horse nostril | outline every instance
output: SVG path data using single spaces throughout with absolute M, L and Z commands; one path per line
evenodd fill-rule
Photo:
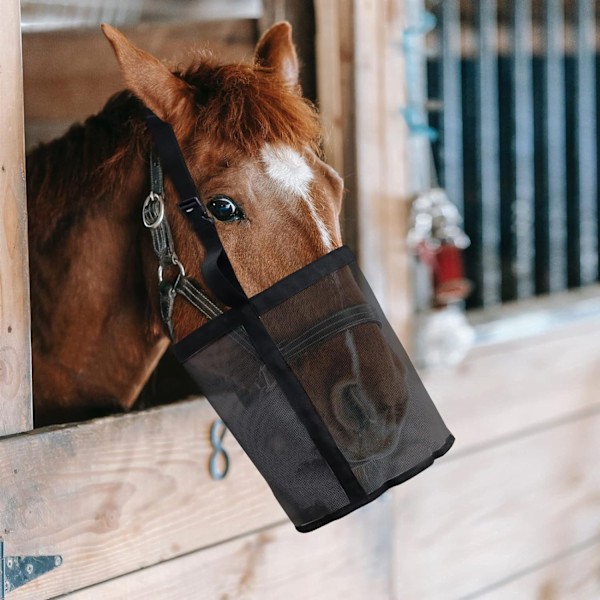
M 336 388 L 333 395 L 333 406 L 336 416 L 340 422 L 355 432 L 359 432 L 368 428 L 372 425 L 375 418 L 373 407 L 365 396 L 364 392 L 360 386 L 354 382 L 350 382 L 342 385 Z

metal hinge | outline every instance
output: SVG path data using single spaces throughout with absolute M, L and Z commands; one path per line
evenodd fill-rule
M 4 542 L 0 538 L 0 600 L 4 600 L 7 593 L 60 566 L 63 561 L 62 556 L 57 555 L 35 556 L 4 556 Z

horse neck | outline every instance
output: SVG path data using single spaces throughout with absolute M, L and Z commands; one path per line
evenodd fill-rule
M 89 164 L 69 186 L 62 185 L 59 176 L 52 172 L 51 154 L 60 154 L 60 148 L 50 146 L 36 150 L 27 162 L 32 176 L 28 191 L 29 201 L 33 379 L 36 424 L 81 419 L 131 406 L 166 348 L 167 342 L 145 283 L 148 279 L 147 234 L 141 225 L 140 211 L 147 184 L 144 162 L 141 157 L 130 158 L 126 166 L 115 160 L 112 165 L 115 173 L 127 169 L 127 175 L 117 187 L 104 185 L 111 174 Z M 74 157 L 87 155 L 90 146 L 99 142 L 96 134 L 93 140 L 85 127 L 73 139 L 68 153 Z M 58 178 L 55 186 L 47 186 L 48 178 Z

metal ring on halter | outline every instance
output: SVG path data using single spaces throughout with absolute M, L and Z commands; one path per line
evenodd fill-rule
M 155 229 L 160 226 L 164 218 L 165 213 L 164 202 L 162 196 L 154 192 L 151 192 L 145 199 L 142 210 L 142 216 L 144 227 L 151 229 Z M 148 216 L 150 213 L 150 208 L 155 202 L 158 203 L 158 214 L 154 220 L 150 220 Z
M 167 267 L 173 266 L 177 266 L 179 270 L 178 274 L 173 287 L 176 287 L 180 279 L 186 276 L 185 269 L 183 265 L 175 255 L 171 256 L 172 265 L 167 265 Z M 163 276 L 164 272 L 164 268 L 161 263 L 158 267 L 158 274 L 159 284 L 163 282 L 164 277 Z

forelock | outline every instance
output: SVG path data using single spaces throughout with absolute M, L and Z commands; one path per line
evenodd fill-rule
M 299 94 L 297 90 L 288 86 L 275 76 L 271 70 L 260 66 L 243 64 L 218 65 L 207 59 L 201 61 L 180 75 L 194 90 L 200 111 L 196 127 L 216 141 L 232 144 L 249 154 L 257 154 L 267 144 L 283 144 L 296 149 L 308 147 L 318 151 L 321 138 L 321 131 L 317 113 L 313 105 Z

